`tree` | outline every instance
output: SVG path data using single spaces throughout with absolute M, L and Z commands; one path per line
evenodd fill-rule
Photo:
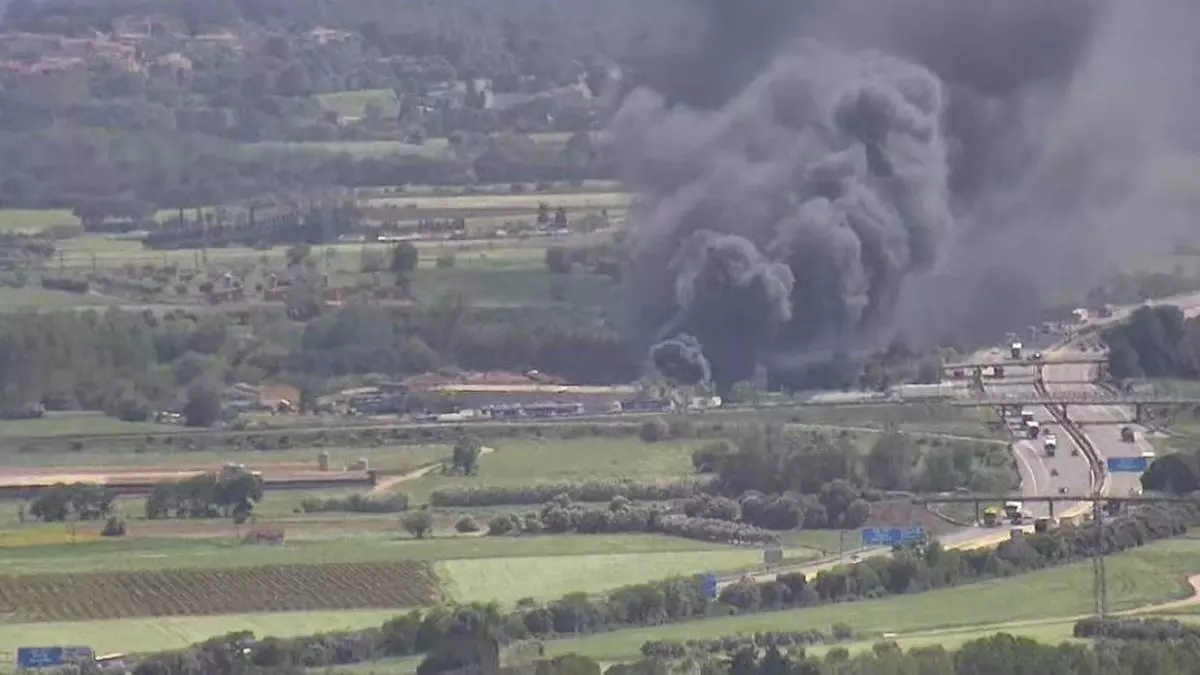
M 643 421 L 639 429 L 639 438 L 646 443 L 654 443 L 666 439 L 670 432 L 669 424 L 664 420 L 658 417 Z
M 187 397 L 182 412 L 187 426 L 200 427 L 209 427 L 216 423 L 220 418 L 222 410 L 220 396 L 214 385 L 206 383 L 196 383 L 187 389 Z
M 477 470 L 477 462 L 482 450 L 482 445 L 477 438 L 464 434 L 459 436 L 453 448 L 452 457 L 453 467 L 456 474 L 465 476 L 474 475 Z
M 310 258 L 312 247 L 306 243 L 302 243 L 291 246 L 286 250 L 285 255 L 286 265 L 290 268 L 303 266 Z
M 573 263 L 569 250 L 565 247 L 561 246 L 551 246 L 546 249 L 545 256 L 545 264 L 548 270 L 554 274 L 570 274 L 572 269 Z
M 413 275 L 419 264 L 419 252 L 415 245 L 410 242 L 400 242 L 392 248 L 391 254 L 390 269 L 395 277 L 395 285 L 407 291 L 411 285 Z
M 404 529 L 413 536 L 418 539 L 422 539 L 431 534 L 433 529 L 434 521 L 432 514 L 427 510 L 419 510 L 407 514 L 401 519 L 401 523 Z

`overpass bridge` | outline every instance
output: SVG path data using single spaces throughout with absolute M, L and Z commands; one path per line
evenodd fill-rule
M 1002 359 L 991 361 L 976 361 L 952 363 L 946 363 L 942 365 L 942 370 L 966 370 L 999 366 L 1003 368 L 1014 367 L 1041 367 L 1049 365 L 1094 365 L 1107 364 L 1109 360 L 1106 355 L 1084 355 L 1080 354 L 1063 358 L 1058 357 L 1051 359 Z
M 1147 394 L 1113 394 L 1097 392 L 1078 392 L 1066 391 L 1043 394 L 1026 393 L 1020 394 L 996 394 L 949 400 L 948 404 L 957 407 L 986 407 L 999 408 L 1004 416 L 1020 414 L 1021 409 L 1027 406 L 1054 406 L 1059 408 L 1066 417 L 1068 406 L 1123 406 L 1135 408 L 1134 422 L 1139 423 L 1144 419 L 1146 407 L 1183 407 L 1200 405 L 1200 396 L 1159 395 Z
M 1033 368 L 1035 381 L 1044 381 L 1044 370 L 1046 366 L 1063 366 L 1080 365 L 1095 366 L 1097 370 L 1097 380 L 1106 377 L 1109 359 L 1106 355 L 1077 355 L 1063 358 L 1047 359 L 1003 359 L 992 361 L 978 361 L 942 364 L 941 373 L 943 377 L 948 376 L 954 379 L 963 379 L 969 377 L 977 384 L 977 388 L 981 389 L 986 370 L 990 369 L 992 374 L 989 379 L 996 380 L 1004 379 L 1004 370 L 1012 368 Z

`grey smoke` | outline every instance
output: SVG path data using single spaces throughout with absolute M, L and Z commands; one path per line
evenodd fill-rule
M 711 372 L 709 363 L 703 352 L 703 347 L 693 335 L 681 334 L 659 342 L 650 351 L 651 364 L 657 373 L 672 383 L 686 385 L 697 385 L 711 381 Z
M 697 336 L 720 387 L 748 377 L 756 363 L 777 369 L 825 353 L 874 346 L 899 331 L 916 342 L 1021 327 L 1047 304 L 1065 302 L 1105 277 L 1119 257 L 1164 248 L 1172 237 L 1189 236 L 1200 199 L 1195 139 L 1200 137 L 1200 40 L 1200 3 L 1187 0 L 744 0 L 710 0 L 698 23 L 707 27 L 681 38 L 674 57 L 645 78 L 646 87 L 631 92 L 612 124 L 615 149 L 626 179 L 641 195 L 631 219 L 631 335 L 645 347 L 682 332 Z M 712 265 L 712 249 L 694 243 L 701 231 L 722 235 L 745 270 L 786 266 L 791 280 L 785 303 L 736 303 L 728 297 L 755 296 L 736 284 L 699 286 L 693 270 Z
M 886 323 L 895 305 L 901 280 L 914 270 L 931 267 L 951 226 L 948 205 L 946 151 L 937 122 L 944 108 L 940 83 L 927 69 L 875 52 L 848 52 L 809 40 L 796 43 L 726 107 L 710 111 L 668 107 L 662 97 L 646 91 L 633 94 L 612 124 L 623 156 L 631 160 L 628 170 L 647 197 L 635 215 L 631 239 L 640 316 L 659 317 L 662 339 L 684 332 L 697 336 L 712 364 L 714 378 L 721 387 L 750 378 L 763 355 L 783 343 L 801 345 L 852 337 L 864 327 Z

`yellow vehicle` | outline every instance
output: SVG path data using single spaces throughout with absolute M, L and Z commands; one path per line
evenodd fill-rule
M 992 507 L 987 507 L 983 513 L 983 524 L 987 527 L 997 527 L 1000 523 L 1000 514 L 999 509 Z

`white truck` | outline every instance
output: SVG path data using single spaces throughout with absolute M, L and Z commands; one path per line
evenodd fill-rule
M 1023 348 L 1023 344 L 1019 341 L 1013 341 L 1010 346 L 1011 357 L 1014 359 L 1021 359 L 1021 356 Z
M 1025 428 L 1028 439 L 1036 439 L 1040 434 L 1041 427 L 1039 422 L 1035 420 L 1032 420 L 1025 423 Z
M 1057 447 L 1057 440 L 1055 434 L 1050 434 L 1045 437 L 1043 445 L 1046 457 L 1050 457 L 1051 458 L 1055 456 Z

